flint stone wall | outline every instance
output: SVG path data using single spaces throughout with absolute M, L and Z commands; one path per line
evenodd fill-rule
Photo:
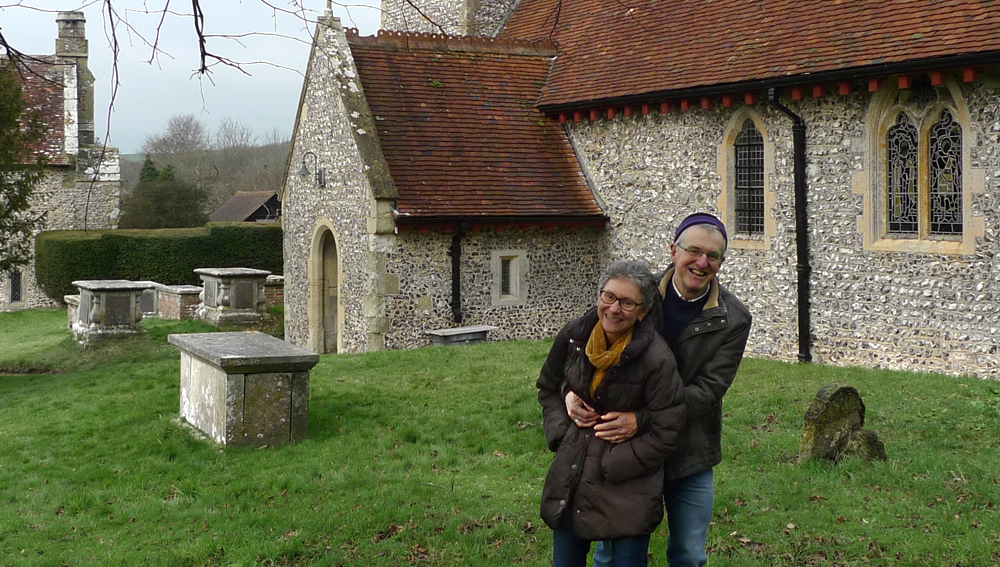
M 292 163 L 298 164 L 306 150 L 318 155 L 318 166 L 326 169 L 326 187 L 318 187 L 312 176 L 302 179 L 292 173 L 286 181 L 283 198 L 284 269 L 285 283 L 285 338 L 296 345 L 307 346 L 309 341 L 309 261 L 313 240 L 320 227 L 330 228 L 336 240 L 339 265 L 343 266 L 340 282 L 340 309 L 343 314 L 341 332 L 343 352 L 367 351 L 372 320 L 379 316 L 363 316 L 366 301 L 377 304 L 377 265 L 393 247 L 369 233 L 368 218 L 374 199 L 351 119 L 358 117 L 348 112 L 341 93 L 360 96 L 361 88 L 344 33 L 337 22 L 335 26 L 317 25 L 317 33 L 321 34 L 312 56 L 292 149 Z M 373 136 L 374 132 L 358 128 L 357 136 Z
M 101 148 L 81 148 L 74 165 L 66 166 L 51 166 L 32 193 L 32 214 L 47 213 L 42 231 L 57 230 L 106 229 L 117 227 L 120 210 L 120 174 L 118 148 L 109 147 L 105 153 L 103 162 L 99 162 Z M 49 298 L 38 286 L 35 276 L 34 262 L 21 267 L 23 302 L 19 307 L 28 308 L 52 307 L 60 304 L 60 298 Z M 8 308 L 8 283 L 4 273 L 0 276 L 0 311 Z
M 452 35 L 470 35 L 494 37 L 499 33 L 510 12 L 517 3 L 513 0 L 481 1 L 473 0 L 436 0 L 413 2 L 421 8 L 419 13 L 410 2 L 395 0 L 383 0 L 381 29 L 400 31 L 438 33 L 444 33 Z
M 976 240 L 974 255 L 956 255 L 865 250 L 860 226 L 865 195 L 852 193 L 852 178 L 871 166 L 866 115 L 872 96 L 859 86 L 854 94 L 784 102 L 806 122 L 809 241 L 812 269 L 811 285 L 813 360 L 820 363 L 993 376 L 1000 372 L 1000 256 L 997 241 L 1000 230 L 1000 88 L 996 79 L 960 86 L 972 121 L 963 129 L 964 151 L 970 152 L 972 167 L 985 169 L 985 185 L 971 188 L 972 217 L 985 220 L 985 237 Z M 639 257 L 661 267 L 669 262 L 670 231 L 682 217 L 699 209 L 717 213 L 723 189 L 719 171 L 719 150 L 727 123 L 735 110 L 716 106 L 708 110 L 695 109 L 571 124 L 569 128 L 611 217 L 607 237 L 612 257 Z M 755 319 L 746 354 L 794 361 L 798 354 L 792 121 L 765 103 L 752 106 L 766 126 L 765 136 L 774 147 L 774 174 L 769 181 L 776 198 L 774 208 L 765 211 L 778 225 L 767 250 L 731 248 L 719 279 L 746 303 Z
M 489 340 L 512 340 L 539 339 L 553 336 L 572 318 L 582 315 L 596 301 L 598 278 L 608 260 L 600 233 L 593 229 L 557 229 L 550 232 L 535 227 L 524 233 L 520 228 L 506 228 L 503 232 L 487 229 L 463 236 L 461 270 L 462 326 L 491 325 L 499 328 L 489 334 Z M 386 348 L 410 348 L 430 345 L 432 340 L 425 334 L 430 330 L 460 326 L 454 322 L 451 304 L 451 235 L 440 232 L 424 234 L 407 229 L 396 240 L 396 252 L 389 257 L 389 271 L 399 275 L 399 293 L 387 297 L 387 314 L 391 329 L 386 337 Z M 496 277 L 491 270 L 491 258 L 493 250 L 513 250 L 524 251 L 528 266 L 523 293 L 527 299 L 523 305 L 494 305 L 490 291 Z

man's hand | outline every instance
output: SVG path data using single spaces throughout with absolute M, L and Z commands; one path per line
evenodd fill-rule
M 599 417 L 603 421 L 594 427 L 596 437 L 614 443 L 620 443 L 628 440 L 637 432 L 637 422 L 635 414 L 631 412 L 610 412 Z
M 598 414 L 578 396 L 571 391 L 566 394 L 565 403 L 568 415 L 576 424 L 579 428 L 588 428 L 592 427 L 598 423 Z

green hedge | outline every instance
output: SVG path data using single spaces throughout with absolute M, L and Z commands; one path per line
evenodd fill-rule
M 192 271 L 197 268 L 241 267 L 268 270 L 275 274 L 283 273 L 282 234 L 280 225 L 268 224 L 212 223 L 207 227 L 183 229 L 81 231 L 53 231 L 40 233 L 36 238 L 35 259 L 36 278 L 40 286 L 50 298 L 61 300 L 64 295 L 78 293 L 71 281 L 101 279 L 149 280 L 168 285 L 188 284 L 201 285 L 201 279 Z

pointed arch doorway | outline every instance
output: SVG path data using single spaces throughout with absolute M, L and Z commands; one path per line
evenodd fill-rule
M 340 295 L 342 276 L 340 251 L 337 244 L 338 240 L 330 222 L 324 219 L 319 222 L 314 233 L 309 254 L 308 267 L 309 291 L 308 304 L 309 348 L 319 354 L 338 353 L 341 349 L 341 333 L 343 326 L 343 311 L 340 306 Z
M 321 293 L 322 349 L 323 353 L 338 353 L 339 317 L 339 291 L 338 256 L 337 246 L 333 234 L 329 231 L 324 231 L 321 242 L 321 268 L 320 272 L 321 282 L 320 289 Z

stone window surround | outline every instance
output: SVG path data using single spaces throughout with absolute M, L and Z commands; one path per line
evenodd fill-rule
M 722 186 L 718 206 L 722 215 L 722 219 L 730 233 L 729 249 L 769 250 L 771 246 L 771 239 L 777 235 L 777 221 L 770 212 L 774 210 L 776 198 L 772 184 L 774 173 L 774 147 L 762 118 L 752 107 L 741 107 L 735 111 L 729 119 L 724 131 L 722 142 L 718 148 L 718 170 Z M 756 235 L 739 234 L 735 233 L 736 221 L 735 213 L 736 167 L 735 144 L 747 120 L 752 120 L 764 141 L 764 233 Z
M 958 85 L 951 77 L 940 87 L 948 90 L 952 104 L 937 103 L 926 111 L 927 115 L 940 115 L 940 109 L 947 108 L 962 128 L 962 134 L 963 236 L 922 236 L 918 238 L 899 238 L 887 233 L 887 202 L 884 178 L 886 171 L 886 134 L 903 110 L 898 103 L 899 94 L 898 79 L 894 77 L 885 81 L 881 90 L 873 96 L 866 114 L 866 144 L 865 169 L 853 172 L 852 193 L 864 196 L 863 213 L 858 222 L 858 228 L 863 237 L 864 250 L 873 251 L 965 255 L 974 253 L 976 238 L 985 237 L 984 217 L 972 215 L 973 196 L 983 192 L 985 187 L 985 169 L 971 167 L 971 141 L 975 139 L 970 127 L 971 119 Z M 919 127 L 920 152 L 924 151 L 928 130 L 937 120 L 923 120 Z M 922 197 L 928 190 L 927 167 L 920 167 L 918 190 Z
M 25 297 L 26 293 L 25 286 L 26 280 L 24 272 L 19 269 L 16 269 L 11 272 L 4 275 L 0 280 L 0 291 L 3 295 L 0 304 L 5 309 L 20 309 L 25 307 Z M 19 278 L 20 300 L 14 301 L 12 296 L 14 285 L 13 279 L 15 276 Z
M 528 263 L 526 250 L 515 250 L 506 249 L 492 251 L 490 268 L 492 277 L 491 288 L 491 306 L 505 306 L 524 305 L 527 300 L 528 284 L 527 286 Z M 502 294 L 502 272 L 504 260 L 509 260 L 509 278 L 510 294 Z

